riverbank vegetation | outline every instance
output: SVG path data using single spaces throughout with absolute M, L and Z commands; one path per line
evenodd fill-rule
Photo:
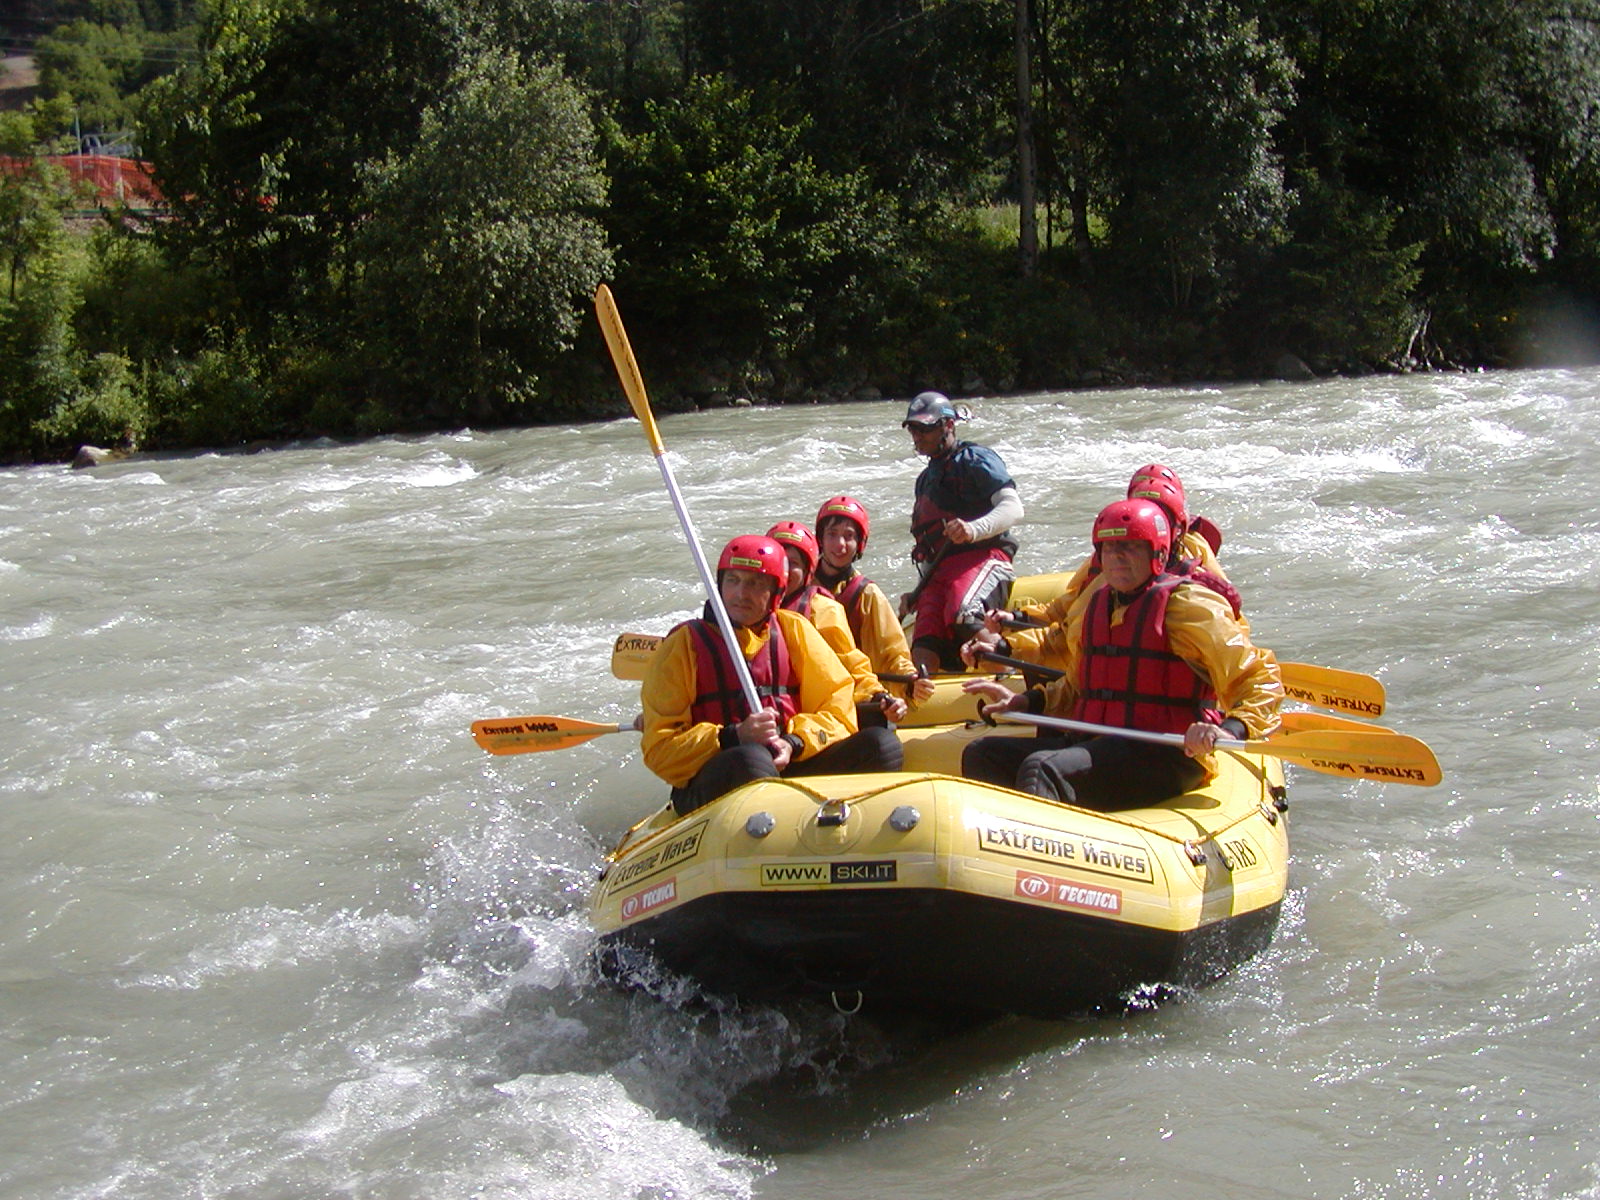
M 0 120 L 0 372 L 0 460 L 47 459 L 84 442 L 170 447 L 560 419 L 622 410 L 589 309 L 595 284 L 611 281 L 659 407 L 900 395 L 933 386 L 956 394 L 1148 381 L 1507 364 L 1552 351 L 1553 329 L 1582 329 L 1600 299 L 1600 3 L 1587 0 L 814 0 L 402 0 L 29 0 L 0 34 L 25 38 L 39 66 L 39 96 Z M 44 159 L 87 119 L 130 129 L 166 200 L 165 210 L 71 221 L 80 203 Z

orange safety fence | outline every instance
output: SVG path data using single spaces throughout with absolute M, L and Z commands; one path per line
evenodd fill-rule
M 136 208 L 162 208 L 165 202 L 153 180 L 150 164 L 144 161 L 107 155 L 42 155 L 42 160 L 63 168 L 73 181 L 89 186 L 101 204 L 123 203 Z M 36 159 L 0 155 L 0 172 L 16 176 L 27 170 Z

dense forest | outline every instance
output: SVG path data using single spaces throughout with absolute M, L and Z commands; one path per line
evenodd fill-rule
M 82 442 L 169 447 L 565 419 L 622 409 L 589 307 L 597 282 L 612 283 L 658 407 L 903 395 L 931 386 L 956 394 L 1153 381 L 1496 365 L 1593 356 L 1600 283 L 1600 0 L 22 0 L 0 22 L 0 48 L 36 65 L 33 96 L 0 116 L 0 462 L 58 457 Z M 90 133 L 151 163 L 164 207 L 94 212 L 50 156 L 85 145 Z

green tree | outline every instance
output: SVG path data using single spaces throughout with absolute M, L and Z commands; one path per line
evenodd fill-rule
M 1393 213 L 1395 244 L 1421 246 L 1418 303 L 1431 315 L 1430 332 L 1447 358 L 1480 362 L 1498 356 L 1504 317 L 1567 243 L 1576 249 L 1585 243 L 1582 197 L 1594 176 L 1595 19 L 1600 15 L 1592 1 L 1545 0 L 1321 0 L 1308 4 L 1264 0 L 1262 14 L 1300 63 L 1299 104 L 1285 127 L 1283 142 L 1293 178 L 1308 172 Z M 1575 217 L 1564 240 L 1559 225 Z
M 1378 198 L 1366 196 L 1307 173 L 1300 177 L 1285 239 L 1260 256 L 1230 312 L 1240 359 L 1257 362 L 1280 347 L 1289 348 L 1323 369 L 1350 369 L 1398 360 L 1408 349 L 1421 317 L 1415 297 L 1420 277 L 1420 243 L 1401 244 L 1396 237 L 1397 216 Z
M 863 169 L 872 187 L 919 209 L 946 202 L 988 201 L 996 184 L 1008 175 L 1015 144 L 1014 0 L 686 0 L 687 59 L 697 74 L 726 76 L 804 126 L 803 146 L 822 169 L 841 176 Z
M 6 273 L 8 299 L 17 300 L 19 285 L 31 260 L 59 250 L 64 237 L 64 216 L 74 206 L 65 172 L 42 158 L 53 148 L 40 137 L 40 126 L 53 123 L 49 116 L 40 117 L 38 111 L 0 113 L 0 154 L 17 160 L 15 168 L 0 172 L 0 262 Z
M 350 257 L 362 267 L 355 287 L 357 322 L 388 395 L 408 398 L 438 417 L 484 419 L 537 394 L 538 374 L 573 343 L 580 316 L 611 262 L 596 215 L 605 197 L 585 96 L 552 65 L 525 65 L 507 51 L 486 53 L 457 69 L 441 101 L 424 112 L 415 144 L 374 166 L 364 207 L 371 215 L 355 234 Z
M 893 205 L 869 187 L 863 170 L 839 175 L 825 171 L 802 149 L 804 125 L 785 123 L 725 78 L 697 78 L 675 101 L 647 106 L 647 127 L 635 136 L 618 133 L 610 157 L 613 185 L 608 223 L 619 252 L 618 291 L 655 345 L 651 360 L 687 362 L 717 358 L 743 368 L 825 350 L 882 307 L 884 274 L 896 255 Z
M 1088 99 L 1086 119 L 1100 131 L 1098 207 L 1105 216 L 1113 259 L 1123 280 L 1172 311 L 1206 311 L 1227 295 L 1234 268 L 1242 253 L 1276 236 L 1288 204 L 1273 134 L 1292 98 L 1293 64 L 1231 0 L 1096 0 L 1089 9 L 1103 65 Z
M 218 0 L 201 27 L 201 62 L 150 85 L 143 128 L 144 146 L 176 217 L 157 231 L 178 262 L 204 263 L 235 288 L 239 320 L 262 345 L 286 327 L 312 337 L 343 329 L 351 267 L 345 256 L 364 211 L 368 166 L 414 138 L 422 110 L 437 99 L 454 59 L 451 37 L 435 4 L 393 4 L 378 0 Z
M 103 3 L 96 5 L 96 19 L 78 19 L 64 23 L 36 42 L 35 53 L 43 96 L 68 100 L 81 131 L 125 132 L 132 128 L 137 107 L 136 95 L 146 85 L 193 54 L 190 30 L 149 30 L 138 7 L 129 0 L 120 6 Z

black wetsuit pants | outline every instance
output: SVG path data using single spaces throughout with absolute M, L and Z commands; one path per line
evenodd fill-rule
M 964 777 L 1011 788 L 1050 799 L 1104 811 L 1146 805 L 1177 795 L 1201 784 L 1206 776 L 1200 764 L 1176 747 L 1111 736 L 1083 736 L 1041 731 L 1037 736 L 990 736 L 971 742 L 963 752 L 962 773 Z
M 674 809 L 680 814 L 690 812 L 744 783 L 761 778 L 899 771 L 903 761 L 902 747 L 894 733 L 886 728 L 868 728 L 831 745 L 801 762 L 793 762 L 780 773 L 776 768 L 770 751 L 764 745 L 742 744 L 719 752 L 696 775 L 686 787 L 672 789 L 671 799 Z

